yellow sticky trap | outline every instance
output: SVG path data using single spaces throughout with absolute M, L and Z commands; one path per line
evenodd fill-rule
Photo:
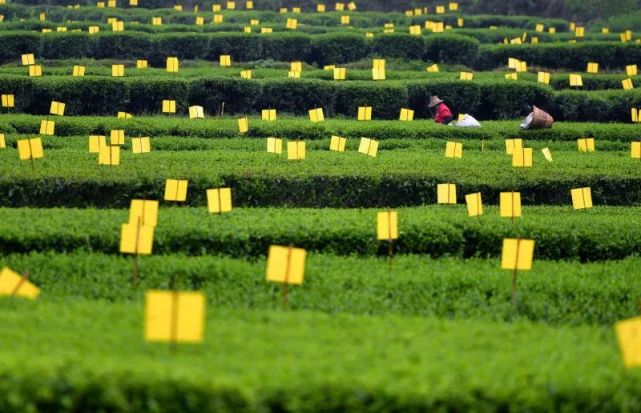
M 373 69 L 372 70 L 372 79 L 378 81 L 382 80 L 386 80 L 386 73 L 385 69 L 375 68 Z
M 432 65 L 427 67 L 426 70 L 429 73 L 438 73 L 440 70 L 438 64 L 432 64 Z
M 172 73 L 177 73 L 179 70 L 179 61 L 177 57 L 168 57 L 166 61 L 166 71 Z
M 293 72 L 302 72 L 302 62 L 300 61 L 290 62 L 290 71 Z
M 288 71 L 288 78 L 300 79 L 301 77 L 301 73 L 303 72 L 297 71 Z
M 23 66 L 35 65 L 35 59 L 34 54 L 22 54 L 21 57 L 21 61 Z
M 641 109 L 633 108 L 631 108 L 631 120 L 633 123 L 637 123 L 641 122 Z
M 234 10 L 236 9 L 236 5 L 235 1 L 227 1 L 226 4 L 226 8 L 229 10 Z
M 552 163 L 553 161 L 552 155 L 550 149 L 546 147 L 542 149 L 542 152 L 545 158 L 548 162 Z
M 249 132 L 249 126 L 248 119 L 247 117 L 243 117 L 238 119 L 238 123 L 239 133 L 243 134 Z
M 371 157 L 376 157 L 378 148 L 379 142 L 375 140 L 363 137 L 360 142 L 358 152 L 367 155 Z
M 384 212 L 377 212 L 377 240 L 389 240 L 387 241 L 395 240 L 399 238 L 398 229 L 398 215 L 396 211 L 388 211 Z
M 232 207 L 231 188 L 220 188 L 218 189 L 210 189 L 206 191 L 207 195 L 208 209 L 210 213 L 215 213 L 220 214 L 232 211 Z
M 137 225 L 139 224 L 143 226 L 156 227 L 158 219 L 159 202 L 156 200 L 141 200 L 135 199 L 131 201 L 129 215 L 129 219 L 128 224 Z
M 537 81 L 538 83 L 542 83 L 548 85 L 550 84 L 550 73 L 548 72 L 538 72 L 537 77 Z
M 251 0 L 247 0 L 245 6 L 246 4 L 246 9 L 249 10 L 255 9 L 254 8 L 254 2 Z
M 99 150 L 98 164 L 101 165 L 112 166 L 116 166 L 120 165 L 120 146 L 105 145 L 100 147 Z
M 479 216 L 483 215 L 483 211 L 482 196 L 480 192 L 479 193 L 469 194 L 465 196 L 468 213 L 468 216 L 473 217 Z
M 150 153 L 151 149 L 150 142 L 150 138 L 148 137 L 142 137 L 138 138 L 132 138 L 132 150 L 134 154 Z
M 533 148 L 522 148 L 520 149 L 514 149 L 512 157 L 512 167 L 518 167 L 527 168 L 533 166 Z
M 335 5 L 335 11 L 344 11 L 345 7 L 345 4 L 341 2 L 337 2 Z
M 399 119 L 400 121 L 404 121 L 408 122 L 414 120 L 414 111 L 410 109 L 402 108 L 400 112 Z
M 517 37 L 510 40 L 509 43 L 513 45 L 519 45 L 523 43 L 522 39 L 521 37 Z
M 115 32 L 123 32 L 124 30 L 124 22 L 122 21 L 116 21 L 112 23 L 112 31 Z
M 124 130 L 120 129 L 121 130 L 111 130 L 110 133 L 110 145 L 124 145 L 125 141 L 125 135 Z
M 412 35 L 417 36 L 421 36 L 422 32 L 421 27 L 420 25 L 412 25 L 410 26 L 409 27 L 409 34 Z
M 252 27 L 250 26 L 244 26 L 244 28 L 243 32 L 246 33 L 252 33 Z
M 0 134 L 0 149 L 4 149 L 6 148 L 6 144 L 5 135 L 1 133 Z
M 240 72 L 240 75 L 242 79 L 248 80 L 252 79 L 252 71 L 250 70 L 244 70 Z
M 601 29 L 601 33 L 604 34 L 608 34 L 610 33 L 610 29 L 606 27 L 604 27 Z
M 570 86 L 575 87 L 583 87 L 583 85 L 582 76 L 579 74 L 570 74 L 569 78 L 570 80 Z
M 459 7 L 459 4 L 455 2 L 450 2 L 448 6 L 450 11 L 458 11 Z
M 589 62 L 587 66 L 587 73 L 596 74 L 598 74 L 599 70 L 599 64 L 594 62 Z
M 123 77 L 124 75 L 124 65 L 122 64 L 115 64 L 113 65 L 112 66 L 112 77 Z
M 615 324 L 615 328 L 617 339 L 623 359 L 624 366 L 628 368 L 641 366 L 641 317 L 637 317 L 631 319 L 620 321 Z
M 40 130 L 40 134 L 43 135 L 53 136 L 55 131 L 55 121 L 47 120 L 43 120 L 42 122 L 41 120 Z
M 516 72 L 519 73 L 524 73 L 528 71 L 528 69 L 527 62 L 523 61 L 519 61 L 515 68 Z
M 190 106 L 189 109 L 189 118 L 192 119 L 199 119 L 197 118 L 203 119 L 204 117 L 204 110 L 202 106 Z
M 536 24 L 535 29 L 535 31 L 539 33 L 544 32 L 545 28 L 544 24 Z
M 287 147 L 288 160 L 304 160 L 306 157 L 306 149 L 305 142 L 301 141 L 294 141 L 292 142 L 288 142 Z
M 641 159 L 641 142 L 632 142 L 631 145 L 631 158 L 634 159 Z
M 533 257 L 535 244 L 535 240 L 521 239 L 508 239 L 503 240 L 502 256 L 501 263 L 501 268 L 507 270 L 529 271 L 532 267 Z
M 308 111 L 309 115 L 310 121 L 314 123 L 322 122 L 325 120 L 324 115 L 323 109 L 321 108 L 317 108 Z
M 454 142 L 450 142 L 452 141 L 446 143 L 445 157 L 448 158 L 462 158 L 463 149 L 463 145 L 462 143 Z
M 358 107 L 358 121 L 370 121 L 372 116 L 372 107 L 370 106 L 366 106 L 362 107 Z
M 578 151 L 584 153 L 591 152 L 595 152 L 595 139 L 593 138 L 582 138 L 577 140 Z
M 297 29 L 298 21 L 297 19 L 289 18 L 288 18 L 286 22 L 286 29 L 292 30 L 296 30 Z
M 282 152 L 282 139 L 273 137 L 269 137 L 268 139 L 267 137 L 267 151 L 268 153 L 281 154 Z
M 143 59 L 138 59 L 136 62 L 136 68 L 139 69 L 147 69 L 148 67 L 148 61 Z
M 28 280 L 26 276 L 22 276 L 5 266 L 0 272 L 0 296 L 12 296 L 28 298 L 33 300 L 37 298 L 41 290 Z
M 445 6 L 436 6 L 436 14 L 445 14 Z
M 204 25 L 204 17 L 200 16 L 197 16 L 195 20 L 195 25 Z
M 267 281 L 289 284 L 301 285 L 303 281 L 305 269 L 306 251 L 303 249 L 272 245 L 269 249 L 267 262 L 266 277 Z
M 522 216 L 521 200 L 521 196 L 520 192 L 501 192 L 500 195 L 500 217 L 507 218 L 516 218 Z
M 348 3 L 347 8 L 348 6 L 348 10 L 353 11 L 355 11 L 357 8 L 356 3 L 352 1 L 353 2 Z
M 222 8 L 223 7 L 219 4 L 213 4 L 212 7 L 212 12 L 220 12 Z
M 464 27 L 464 19 L 462 18 L 457 18 L 457 26 L 460 28 Z
M 117 118 L 120 119 L 129 119 L 133 117 L 134 116 L 130 113 L 122 111 L 118 111 L 120 112 L 117 112 Z
M 203 341 L 204 335 L 205 300 L 204 294 L 199 292 L 181 292 L 152 290 L 145 293 L 145 321 L 144 336 L 146 341 L 155 342 L 186 343 L 199 343 Z
M 167 179 L 165 189 L 164 200 L 168 201 L 181 202 L 185 202 L 186 200 L 188 185 L 188 181 L 186 180 Z
M 532 44 L 534 45 L 539 43 L 539 38 L 537 37 L 532 37 L 531 41 L 531 45 Z
M 583 188 L 571 189 L 571 194 L 573 205 L 574 210 L 584 209 L 589 209 L 593 207 L 591 192 L 591 188 L 587 187 Z
M 575 32 L 575 37 L 579 38 L 583 38 L 585 34 L 585 28 L 583 27 L 576 27 Z
M 32 65 L 28 67 L 30 77 L 41 77 L 42 75 L 42 66 L 40 65 Z
M 316 10 L 318 13 L 322 13 L 326 12 L 326 5 L 324 4 L 318 4 L 317 3 Z
M 101 147 L 106 146 L 106 136 L 92 135 L 88 138 L 89 153 L 99 153 Z
M 44 153 L 41 138 L 33 138 L 29 139 L 23 139 L 17 141 L 17 147 L 20 160 L 32 160 L 42 158 L 44 157 Z
M 508 80 L 514 81 L 518 80 L 518 74 L 516 73 L 509 73 L 505 74 L 505 79 Z
M 85 67 L 83 66 L 78 65 L 74 65 L 72 71 L 72 76 L 75 77 L 83 77 L 85 74 Z
M 459 79 L 465 81 L 472 81 L 473 79 L 474 74 L 470 72 L 466 72 L 462 71 L 459 75 Z
M 519 150 L 523 148 L 523 140 L 519 138 L 514 138 L 516 139 L 506 139 L 505 142 L 506 153 L 507 155 L 511 155 L 513 154 L 515 149 Z
M 213 23 L 216 24 L 222 24 L 224 21 L 224 15 L 220 14 L 215 14 L 213 19 Z
M 624 90 L 630 90 L 634 89 L 634 85 L 632 80 L 631 78 L 627 78 L 629 79 L 622 80 L 622 86 Z
M 172 113 L 176 113 L 176 101 L 174 100 L 163 100 L 162 103 L 162 113 L 167 113 L 171 114 Z
M 219 63 L 221 67 L 230 67 L 232 63 L 230 55 L 221 55 L 219 59 Z
M 333 71 L 333 79 L 336 80 L 345 80 L 346 78 L 346 68 L 334 68 Z
M 349 15 L 343 15 L 342 17 L 341 15 L 340 21 L 342 25 L 349 25 L 351 20 Z
M 631 77 L 633 76 L 637 76 L 638 68 L 636 64 L 632 65 L 627 65 L 626 68 L 626 74 Z
M 519 59 L 513 58 L 509 57 L 511 58 L 508 58 L 508 68 L 511 69 L 516 69 L 518 64 L 519 64 Z
M 100 31 L 100 27 L 98 26 L 89 26 L 88 31 L 89 29 L 89 34 L 95 34 L 99 32 Z
M 175 11 L 182 11 L 183 9 L 182 5 L 174 5 L 174 7 L 173 7 Z
M 258 19 L 251 19 L 250 21 L 250 25 L 252 26 L 256 26 L 260 24 L 260 20 Z
M 277 110 L 275 109 L 263 109 L 261 112 L 261 119 L 264 121 L 268 121 L 272 122 L 277 120 Z
M 264 27 L 262 28 L 261 29 L 261 34 L 269 34 L 273 32 L 273 29 L 268 27 Z
M 337 136 L 332 136 L 330 142 L 330 151 L 343 152 L 345 151 L 346 141 L 348 139 Z
M 456 204 L 457 200 L 456 185 L 454 184 L 449 184 L 437 184 L 437 204 Z
M 15 96 L 12 94 L 2 94 L 1 97 L 1 106 L 4 108 L 11 108 L 15 107 Z

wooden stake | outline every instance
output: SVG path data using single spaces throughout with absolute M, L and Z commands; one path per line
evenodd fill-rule
M 223 101 L 222 103 L 221 112 L 220 116 L 223 117 L 224 115 L 225 106 L 225 102 Z

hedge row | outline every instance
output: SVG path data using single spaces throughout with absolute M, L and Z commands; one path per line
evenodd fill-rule
M 50 76 L 39 78 L 5 75 L 0 77 L 1 92 L 16 94 L 16 110 L 36 114 L 47 114 L 51 100 L 66 102 L 69 115 L 112 115 L 119 111 L 126 111 L 135 114 L 158 113 L 163 99 L 175 99 L 182 114 L 190 105 L 202 105 L 208 114 L 220 114 L 224 102 L 225 113 L 234 114 L 257 113 L 266 108 L 275 108 L 282 112 L 306 116 L 309 109 L 324 108 L 327 117 L 339 115 L 354 116 L 359 106 L 368 105 L 376 108 L 376 117 L 380 119 L 397 119 L 401 108 L 413 108 L 419 118 L 428 116 L 426 103 L 431 95 L 437 95 L 446 100 L 456 113 L 469 113 L 481 120 L 494 119 L 512 119 L 529 113 L 532 104 L 550 111 L 557 121 L 630 121 L 630 108 L 641 106 L 641 91 L 555 92 L 548 88 L 534 83 L 504 82 L 420 81 L 398 81 L 376 82 L 370 81 L 330 82 L 319 80 L 293 79 L 244 80 L 239 78 L 209 77 L 187 79 L 149 78 L 62 77 Z
M 536 142 L 571 142 L 583 137 L 594 137 L 601 142 L 619 142 L 626 145 L 639 139 L 639 126 L 632 124 L 610 123 L 555 123 L 552 129 L 521 130 L 518 125 L 521 120 L 507 121 L 483 121 L 483 128 L 456 128 L 444 127 L 430 121 L 418 120 L 413 122 L 385 121 L 360 122 L 355 120 L 355 113 L 349 119 L 329 119 L 319 124 L 312 124 L 306 119 L 294 119 L 281 116 L 277 122 L 262 122 L 255 118 L 249 118 L 250 130 L 247 135 L 252 138 L 264 138 L 274 136 L 281 136 L 289 139 L 324 140 L 333 134 L 351 138 L 358 138 L 362 136 L 371 136 L 383 141 L 392 140 L 426 140 L 430 139 L 475 141 L 468 144 L 478 144 L 479 140 L 492 141 L 514 137 Z M 55 117 L 56 126 L 55 131 L 57 137 L 74 136 L 87 136 L 93 134 L 106 134 L 112 129 L 124 128 L 129 136 L 141 135 L 154 137 L 167 136 L 182 138 L 190 137 L 212 139 L 238 137 L 237 119 L 226 117 L 209 117 L 194 121 L 184 117 L 144 117 L 136 116 L 130 119 L 118 119 L 114 116 L 108 117 L 66 117 Z M 42 116 L 16 114 L 0 116 L 0 133 L 5 133 L 8 144 L 14 138 L 13 134 L 32 134 L 38 131 Z M 374 109 L 374 116 L 377 117 L 378 109 Z
M 601 208 L 591 211 L 573 211 L 571 207 L 525 207 L 523 218 L 514 223 L 509 219 L 499 218 L 498 207 L 490 207 L 480 219 L 470 219 L 464 206 L 434 206 L 400 209 L 400 237 L 393 248 L 400 254 L 428 254 L 434 257 L 448 256 L 465 257 L 500 257 L 503 237 L 518 237 L 536 239 L 535 259 L 574 259 L 592 261 L 620 259 L 637 254 L 641 247 L 639 213 L 639 208 Z M 286 209 L 282 208 L 238 209 L 222 217 L 208 214 L 206 208 L 162 208 L 154 238 L 154 254 L 176 254 L 199 255 L 220 254 L 244 258 L 264 256 L 272 244 L 283 245 L 292 244 L 310 251 L 343 255 L 387 255 L 389 245 L 376 240 L 376 210 Z M 42 251 L 66 252 L 78 249 L 115 254 L 118 250 L 121 224 L 127 221 L 128 210 L 22 209 L 0 209 L 4 218 L 0 223 L 0 250 L 3 254 Z
M 365 315 L 390 315 L 501 320 L 512 321 L 514 317 L 554 324 L 594 324 L 607 325 L 636 314 L 636 306 L 641 289 L 635 269 L 641 262 L 637 257 L 622 261 L 579 265 L 575 262 L 554 262 L 536 259 L 532 272 L 519 278 L 519 304 L 515 309 L 510 302 L 510 273 L 500 269 L 497 259 L 463 261 L 456 258 L 429 259 L 424 256 L 399 255 L 394 258 L 393 271 L 389 272 L 387 263 L 380 257 L 348 257 L 311 253 L 307 256 L 304 287 L 290 290 L 289 309 Z M 142 300 L 145 291 L 167 285 L 173 274 L 177 274 L 177 288 L 181 290 L 199 290 L 205 292 L 208 308 L 271 310 L 276 304 L 273 295 L 273 285 L 264 281 L 265 259 L 245 260 L 209 255 L 190 257 L 178 254 L 144 257 L 140 261 L 139 285 L 135 289 L 123 279 L 131 272 L 131 262 L 127 257 L 78 251 L 58 254 L 49 252 L 0 256 L 0 265 L 29 272 L 31 281 L 43 289 L 43 299 L 65 300 L 71 298 L 125 302 Z
M 304 311 L 239 311 L 223 310 L 207 311 L 204 343 L 178 346 L 171 352 L 166 343 L 146 343 L 143 339 L 144 303 L 116 303 L 82 300 L 25 302 L 4 299 L 0 315 L 3 362 L 0 368 L 0 408 L 4 411 L 61 413 L 98 411 L 128 413 L 152 410 L 156 413 L 360 412 L 367 413 L 427 411 L 511 411 L 546 412 L 551 410 L 608 413 L 632 410 L 641 403 L 638 390 L 641 380 L 637 370 L 624 368 L 611 326 L 554 327 L 522 321 L 503 323 L 475 320 L 446 320 L 434 318 L 333 314 Z M 289 289 L 295 296 L 299 287 Z M 279 294 L 274 287 L 274 301 Z

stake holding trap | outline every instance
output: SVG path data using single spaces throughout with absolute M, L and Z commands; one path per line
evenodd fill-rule
M 516 305 L 516 301 L 517 281 L 518 271 L 527 271 L 531 270 L 532 266 L 535 241 L 517 238 L 518 239 L 504 239 L 503 244 L 501 264 L 501 269 L 513 270 L 511 296 L 513 305 Z
M 32 170 L 33 172 L 35 169 L 34 160 L 39 159 L 44 157 L 44 152 L 41 138 L 32 138 L 19 140 L 17 142 L 18 155 L 20 160 L 28 160 L 31 162 Z
M 40 292 L 39 288 L 29 281 L 28 280 L 29 276 L 27 272 L 22 276 L 5 266 L 0 272 L 0 296 L 7 296 L 22 297 L 32 299 L 36 299 Z
M 615 325 L 615 329 L 624 364 L 628 368 L 641 366 L 641 317 L 637 317 L 631 319 L 620 321 Z
M 385 212 L 379 212 L 377 215 L 377 240 L 381 241 L 388 240 L 388 270 L 392 271 L 393 249 L 393 241 L 398 239 L 398 215 L 396 211 L 389 210 Z
M 306 250 L 290 246 L 288 247 L 273 245 L 269 248 L 267 263 L 266 276 L 266 281 L 282 283 L 281 297 L 281 301 L 283 308 L 287 308 L 288 302 L 288 284 L 302 285 L 304 277 L 306 256 Z

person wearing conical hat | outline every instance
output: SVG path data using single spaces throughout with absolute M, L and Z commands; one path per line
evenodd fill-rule
M 447 125 L 453 121 L 454 117 L 451 111 L 447 105 L 440 99 L 436 96 L 431 96 L 428 108 L 434 110 L 434 121 L 439 124 Z

